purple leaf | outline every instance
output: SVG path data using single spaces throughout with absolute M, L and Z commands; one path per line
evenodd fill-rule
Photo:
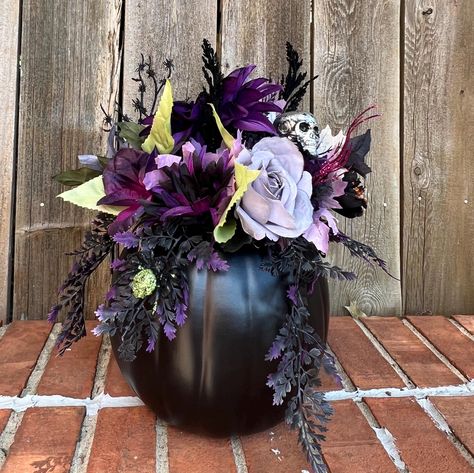
M 126 261 L 121 259 L 116 259 L 112 261 L 110 265 L 110 268 L 115 271 L 122 271 L 125 269 Z
M 176 306 L 176 323 L 180 326 L 184 325 L 185 321 L 186 321 L 187 317 L 186 313 L 187 307 L 185 304 L 179 303 Z
M 230 265 L 226 262 L 228 261 L 223 260 L 220 256 L 216 251 L 212 251 L 210 258 L 207 262 L 207 268 L 212 270 L 216 272 L 217 271 L 228 271 Z
M 57 305 L 56 305 L 54 306 L 53 306 L 48 314 L 47 319 L 50 323 L 55 323 L 57 319 L 61 306 Z
M 174 325 L 169 322 L 165 322 L 164 327 L 164 332 L 166 336 L 170 341 L 174 339 L 176 336 L 176 329 L 174 326 Z
M 123 245 L 124 247 L 128 249 L 136 247 L 138 247 L 139 242 L 139 238 L 133 233 L 129 231 L 124 231 L 126 232 L 119 232 L 114 234 L 113 239 L 116 243 Z
M 287 296 L 290 301 L 296 306 L 298 305 L 297 295 L 298 291 L 298 287 L 295 285 L 290 285 L 288 290 L 287 292 Z

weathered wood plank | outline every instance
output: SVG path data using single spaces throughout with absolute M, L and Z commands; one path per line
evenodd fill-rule
M 278 0 L 243 0 L 239 1 L 223 0 L 222 5 L 221 54 L 224 73 L 228 73 L 234 68 L 252 63 L 258 66 L 254 74 L 255 76 L 264 75 L 278 81 L 287 68 L 285 43 L 289 40 L 300 54 L 308 71 L 310 70 L 310 60 L 311 14 L 310 1 L 300 1 L 292 0 L 285 2 Z M 309 92 L 302 107 L 309 108 L 310 100 Z
M 314 0 L 314 41 L 313 48 L 314 74 L 320 74 L 314 85 L 314 112 L 324 127 L 328 123 L 335 132 L 348 126 L 351 119 L 368 106 L 377 104 L 382 117 L 368 125 L 373 129 L 372 150 L 367 159 L 374 172 L 366 180 L 369 207 L 363 218 L 351 220 L 339 217 L 340 228 L 351 237 L 370 245 L 385 259 L 392 274 L 398 277 L 400 269 L 400 224 L 399 199 L 400 185 L 399 144 L 399 53 L 399 26 L 400 4 L 389 0 L 357 2 L 353 0 Z M 353 258 L 340 248 L 333 247 L 333 262 L 341 267 L 353 269 L 359 276 L 356 282 L 333 282 L 330 287 L 331 295 L 331 313 L 342 314 L 346 311 L 343 307 L 353 301 L 368 314 L 399 314 L 401 310 L 401 291 L 400 282 L 390 278 L 381 271 Z
M 201 68 L 201 47 L 202 39 L 206 38 L 215 44 L 216 40 L 217 18 L 217 2 L 213 0 L 131 0 L 126 3 L 125 14 L 124 73 L 123 95 L 125 112 L 133 116 L 132 99 L 137 96 L 137 84 L 130 79 L 136 76 L 136 68 L 142 53 L 146 57 L 151 56 L 152 62 L 159 77 L 161 70 L 160 66 L 165 59 L 172 59 L 175 66 L 172 78 L 173 92 L 175 98 L 182 100 L 195 97 L 202 87 L 203 82 Z
M 51 181 L 51 177 L 62 170 L 77 167 L 77 154 L 105 152 L 106 133 L 101 132 L 102 113 L 99 107 L 100 102 L 107 109 L 112 110 L 118 87 L 117 65 L 119 58 L 118 49 L 121 7 L 121 0 L 102 2 L 91 0 L 76 2 L 24 0 L 23 4 L 22 73 L 20 89 L 18 165 L 14 276 L 14 318 L 43 318 L 56 296 L 57 288 L 69 270 L 72 259 L 62 256 L 62 251 L 70 251 L 78 245 L 83 232 L 93 213 L 86 212 L 54 197 L 62 191 L 62 186 Z M 105 271 L 93 281 L 93 300 L 101 299 L 106 288 L 109 271 Z
M 474 252 L 472 241 L 474 226 L 473 193 L 474 161 L 472 157 L 472 132 L 474 128 L 474 54 L 471 47 L 474 42 L 474 12 L 470 2 L 448 1 L 436 1 L 429 3 L 417 0 L 406 1 L 405 28 L 404 93 L 404 209 L 403 268 L 404 294 L 407 313 L 472 313 L 474 308 Z
M 0 325 L 6 322 L 11 279 L 10 268 L 10 257 L 12 249 L 12 242 L 10 237 L 12 213 L 11 209 L 15 160 L 15 139 L 17 82 L 19 23 L 19 1 L 12 1 L 8 7 L 0 9 L 0 37 L 2 37 L 2 60 L 0 64 L 0 82 L 2 86 L 0 90 L 0 114 L 3 118 L 2 131 L 0 135 L 0 235 Z

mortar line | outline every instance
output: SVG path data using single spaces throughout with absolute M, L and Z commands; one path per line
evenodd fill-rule
M 461 441 L 452 431 L 446 422 L 442 423 L 440 420 L 444 418 L 437 408 L 433 405 L 426 395 L 422 396 L 416 396 L 415 399 L 417 403 L 438 429 L 444 433 L 447 438 L 458 451 L 462 457 L 466 459 L 470 465 L 474 466 L 474 458 Z M 353 319 L 363 331 L 364 333 L 381 354 L 385 353 L 386 355 L 387 359 L 406 385 L 410 388 L 414 388 L 415 385 L 401 367 L 383 346 L 381 343 L 363 323 L 354 318 Z M 472 383 L 467 383 L 466 385 L 469 390 L 472 390 Z M 447 426 L 449 431 L 445 430 Z
M 455 365 L 451 363 L 447 357 L 425 336 L 407 319 L 403 317 L 402 322 L 423 344 L 454 374 L 464 382 L 468 382 L 469 380 Z
M 445 434 L 464 459 L 474 468 L 474 457 L 462 442 L 452 430 L 443 415 L 431 401 L 428 397 L 423 399 L 417 399 L 417 403 L 422 407 L 425 412 L 431 419 L 437 428 Z
M 74 454 L 71 462 L 70 473 L 86 473 L 89 461 L 97 423 L 97 409 L 93 415 L 86 407 L 86 414 L 81 425 L 81 429 Z M 110 340 L 108 336 L 104 336 L 99 351 L 92 390 L 92 400 L 103 394 L 108 365 L 110 360 L 111 348 Z
M 60 331 L 60 324 L 55 324 L 50 331 L 41 351 L 36 361 L 35 366 L 28 378 L 25 387 L 19 396 L 14 397 L 20 399 L 33 395 L 36 391 L 50 357 L 55 345 L 57 337 Z M 7 458 L 16 434 L 26 412 L 21 412 L 13 411 L 10 415 L 6 425 L 0 435 L 0 470 L 1 470 Z
M 245 455 L 242 444 L 241 439 L 237 436 L 232 436 L 230 439 L 235 464 L 237 469 L 237 473 L 248 473 Z
M 455 319 L 450 317 L 447 319 L 462 333 L 472 341 L 474 341 L 474 335 Z
M 357 400 L 355 397 L 353 401 L 359 409 L 369 425 L 375 433 L 378 440 L 390 459 L 397 469 L 399 473 L 410 473 L 405 463 L 401 457 L 400 452 L 393 436 L 387 428 L 383 428 L 376 419 L 367 403 L 362 398 Z M 358 390 L 339 361 L 337 357 L 331 349 L 328 349 L 329 353 L 333 356 L 336 368 L 341 378 L 342 383 L 345 389 L 350 392 L 357 392 Z
M 168 440 L 168 436 L 167 425 L 158 418 L 155 425 L 156 435 L 156 452 L 155 456 L 156 460 L 156 473 L 169 473 L 169 457 Z
M 93 399 L 87 398 L 83 399 L 66 397 L 59 395 L 29 395 L 22 398 L 15 396 L 0 396 L 0 409 L 10 409 L 16 412 L 22 412 L 30 408 L 59 407 L 81 407 L 86 408 L 87 416 L 95 416 L 98 411 L 105 408 L 143 407 L 143 402 L 136 396 L 121 396 L 114 397 L 107 394 L 100 394 Z M 474 380 L 468 383 L 456 385 L 449 385 L 432 387 L 398 388 L 389 387 L 350 391 L 343 390 L 329 391 L 325 392 L 325 396 L 328 401 L 357 400 L 364 398 L 402 398 L 413 397 L 417 398 L 432 397 L 474 397 Z
M 7 330 L 9 326 L 10 325 L 3 325 L 5 326 L 0 326 L 0 340 L 3 337 Z

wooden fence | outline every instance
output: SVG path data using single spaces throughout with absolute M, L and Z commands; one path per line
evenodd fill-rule
M 76 248 L 92 214 L 54 198 L 63 189 L 50 176 L 77 165 L 77 154 L 95 153 L 104 147 L 106 136 L 100 129 L 102 117 L 99 102 L 111 112 L 116 99 L 129 111 L 136 84 L 131 81 L 140 52 L 151 55 L 156 65 L 171 57 L 176 65 L 173 83 L 178 97 L 193 96 L 201 87 L 200 42 L 205 37 L 217 44 L 225 71 L 249 62 L 259 63 L 259 72 L 277 78 L 285 68 L 284 44 L 288 39 L 299 49 L 309 69 L 320 75 L 303 106 L 334 129 L 346 127 L 353 116 L 375 102 L 383 116 L 372 124 L 373 148 L 368 160 L 374 172 L 368 179 L 369 208 L 363 219 L 343 223 L 347 233 L 370 244 L 385 258 L 397 281 L 376 269 L 365 266 L 337 248 L 334 259 L 339 265 L 358 271 L 358 282 L 332 284 L 332 312 L 339 315 L 352 300 L 368 314 L 434 313 L 474 313 L 473 231 L 474 227 L 474 162 L 472 139 L 474 128 L 474 10 L 470 0 L 111 0 L 2 0 L 0 15 L 1 54 L 0 71 L 0 114 L 3 120 L 0 138 L 0 318 L 43 319 L 72 260 L 61 253 Z M 106 269 L 91 283 L 90 304 L 99 302 L 109 275 Z

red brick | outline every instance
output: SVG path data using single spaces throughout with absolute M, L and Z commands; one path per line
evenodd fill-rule
M 457 321 L 472 334 L 474 334 L 474 315 L 458 315 L 453 318 Z
M 261 473 L 265 472 L 278 473 L 299 472 L 302 470 L 312 471 L 300 447 L 297 442 L 297 435 L 296 431 L 290 431 L 288 426 L 284 422 L 268 430 L 261 433 L 241 437 L 241 440 L 248 468 L 248 473 Z
M 105 384 L 105 393 L 106 393 L 112 396 L 134 396 L 136 395 L 130 387 L 122 375 L 119 367 L 112 352 L 109 364 Z
M 81 398 L 91 397 L 95 375 L 98 355 L 101 342 L 101 337 L 96 337 L 90 331 L 97 325 L 97 321 L 86 321 L 87 336 L 83 338 L 77 343 L 73 345 L 71 350 L 66 351 L 62 357 L 56 356 L 56 352 L 49 360 L 36 392 L 41 395 L 52 395 L 57 394 L 70 397 Z
M 409 321 L 442 353 L 448 358 L 451 363 L 455 366 L 469 379 L 474 379 L 474 343 L 460 331 L 446 318 L 441 316 L 419 317 L 408 317 Z
M 7 423 L 11 413 L 11 411 L 6 409 L 2 409 L 1 411 L 0 409 L 0 435 Z
M 0 395 L 12 396 L 19 395 L 25 386 L 29 376 L 34 368 L 39 355 L 45 343 L 52 326 L 46 321 L 16 321 L 9 326 L 5 334 L 0 341 Z
M 406 327 L 405 327 L 400 319 L 395 317 L 368 317 L 361 320 L 371 331 L 415 384 L 422 387 L 433 386 L 458 384 L 460 380 Z
M 358 388 L 365 389 L 391 387 L 403 387 L 404 383 L 385 359 L 380 354 L 371 342 L 353 320 L 351 317 L 331 317 L 329 333 L 329 344 L 344 369 L 352 381 Z
M 379 399 L 371 398 L 366 401 L 381 426 L 386 427 L 394 437 L 397 446 L 401 452 L 401 456 L 411 473 L 445 473 L 449 472 L 464 473 L 472 473 L 472 469 L 466 461 L 450 442 L 444 433 L 437 429 L 433 422 L 413 399 L 406 398 L 390 399 Z
M 397 472 L 396 468 L 390 459 L 377 438 L 375 433 L 353 401 L 339 401 L 332 404 L 335 412 L 328 427 L 327 438 L 323 445 L 323 455 L 332 473 L 384 473 Z
M 11 448 L 1 473 L 23 473 L 44 472 L 65 473 L 69 472 L 70 465 L 74 454 L 85 410 L 81 408 L 34 408 L 27 411 L 15 436 L 15 440 Z
M 178 430 L 177 428 L 169 427 L 168 432 L 169 468 L 170 472 L 175 473 L 231 473 L 236 472 L 236 468 L 230 441 L 229 439 L 225 439 L 209 438 Z
M 470 452 L 474 454 L 474 425 L 473 421 L 474 417 L 474 397 L 432 397 L 431 402 L 435 405 L 445 418 L 453 431 Z
M 156 442 L 155 415 L 147 407 L 135 407 L 133 408 L 117 408 L 103 409 L 99 411 L 95 433 L 87 473 L 103 473 L 107 472 L 120 473 L 155 473 L 155 460 Z

